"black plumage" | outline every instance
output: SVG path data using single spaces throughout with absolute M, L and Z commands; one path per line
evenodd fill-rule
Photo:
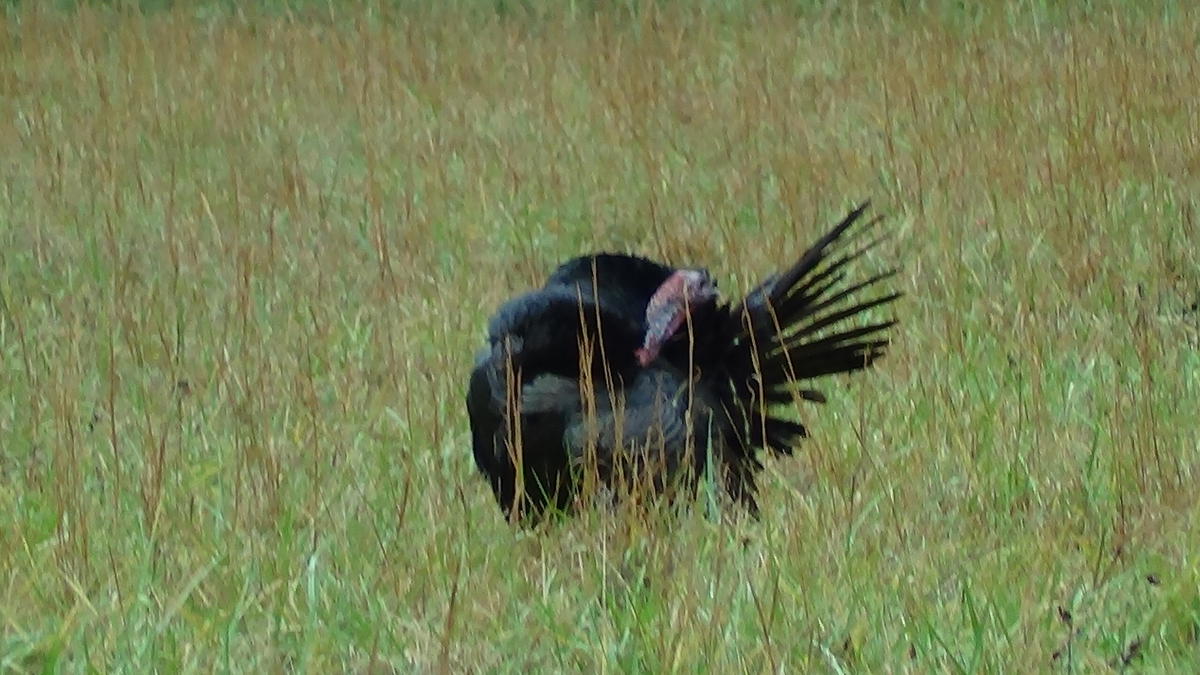
M 808 380 L 865 369 L 884 354 L 894 320 L 854 322 L 861 314 L 894 301 L 898 292 L 862 298 L 895 274 L 890 271 L 847 284 L 848 266 L 879 240 L 858 243 L 880 220 L 863 220 L 864 203 L 808 249 L 791 267 L 763 282 L 734 305 L 719 301 L 705 271 L 675 269 L 641 257 L 604 253 L 575 258 L 557 267 L 542 287 L 504 303 L 489 322 L 487 346 L 477 356 L 466 397 L 475 460 L 505 514 L 514 519 L 539 518 L 547 509 L 568 510 L 585 485 L 594 484 L 621 491 L 640 485 L 656 493 L 694 490 L 701 476 L 713 469 L 726 493 L 755 513 L 756 475 L 761 450 L 788 455 L 807 431 L 801 423 L 779 416 L 780 407 L 797 399 L 824 403 L 824 395 L 806 386 Z M 665 326 L 669 334 L 661 342 L 652 338 Z

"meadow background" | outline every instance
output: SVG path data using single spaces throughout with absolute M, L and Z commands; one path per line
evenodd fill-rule
M 1200 661 L 1200 537 L 1197 532 L 1200 386 L 1200 12 L 1189 2 L 996 3 L 973 9 L 956 2 L 454 2 L 439 3 L 8 3 L 0 50 L 0 669 L 30 672 L 437 672 L 1001 672 L 1194 671 Z M 814 437 L 763 476 L 762 522 L 683 520 L 617 525 L 595 514 L 532 535 L 507 527 L 471 461 L 463 394 L 488 313 L 569 256 L 600 247 L 708 266 L 734 294 L 784 264 L 855 203 L 870 197 L 897 235 L 873 262 L 901 264 L 898 341 L 872 374 L 830 382 L 830 403 L 800 411 Z

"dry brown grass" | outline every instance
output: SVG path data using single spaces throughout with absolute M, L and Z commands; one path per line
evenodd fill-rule
M 1178 672 L 1195 668 L 1200 620 L 1197 519 L 1200 259 L 1196 196 L 1200 166 L 1200 14 L 1182 4 L 1098 3 L 1096 10 L 927 8 L 749 9 L 713 3 L 526 12 L 460 2 L 435 10 L 362 5 L 288 10 L 50 10 L 34 3 L 8 10 L 0 39 L 0 399 L 0 664 L 21 669 L 407 671 L 1036 671 L 1130 665 Z M 815 437 L 765 476 L 762 523 L 719 526 L 697 514 L 681 523 L 630 525 L 587 516 L 537 538 L 510 531 L 471 465 L 462 392 L 486 314 L 567 257 L 595 247 L 636 251 L 711 267 L 731 293 L 775 269 L 853 203 L 868 196 L 890 212 L 904 269 L 901 337 L 878 372 L 839 383 L 829 406 L 803 411 Z

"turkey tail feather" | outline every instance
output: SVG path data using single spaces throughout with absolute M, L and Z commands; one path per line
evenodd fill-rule
M 870 202 L 863 202 L 798 258 L 794 265 L 757 286 L 728 314 L 732 338 L 726 369 L 733 396 L 747 425 L 751 445 L 790 455 L 792 446 L 808 433 L 802 425 L 770 414 L 768 406 L 800 399 L 823 403 L 826 396 L 815 389 L 797 386 L 800 382 L 820 377 L 864 370 L 885 354 L 891 339 L 884 333 L 898 322 L 892 319 L 853 326 L 853 320 L 902 297 L 900 291 L 864 298 L 865 293 L 897 275 L 894 269 L 871 275 L 860 281 L 847 283 L 849 266 L 886 239 L 888 235 L 876 236 L 863 246 L 860 236 L 872 230 L 882 218 L 861 219 Z

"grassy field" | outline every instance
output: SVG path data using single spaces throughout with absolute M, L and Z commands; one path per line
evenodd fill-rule
M 0 78 L 0 670 L 85 672 L 1001 672 L 1194 671 L 1200 663 L 1200 431 L 1200 57 L 1200 12 L 1186 3 L 1014 3 L 971 12 L 957 3 L 763 3 L 565 3 L 552 10 L 464 1 L 419 7 L 341 3 L 234 10 L 228 4 L 170 9 L 17 3 L 4 11 Z M 829 383 L 830 403 L 800 411 L 814 434 L 793 460 L 771 461 L 762 481 L 762 522 L 710 522 L 698 511 L 675 521 L 623 522 L 594 513 L 532 535 L 507 527 L 472 463 L 464 400 L 467 373 L 490 311 L 571 255 L 601 247 L 708 266 L 733 294 L 783 265 L 856 202 L 869 197 L 897 235 L 873 262 L 902 264 L 899 338 L 876 372 Z

